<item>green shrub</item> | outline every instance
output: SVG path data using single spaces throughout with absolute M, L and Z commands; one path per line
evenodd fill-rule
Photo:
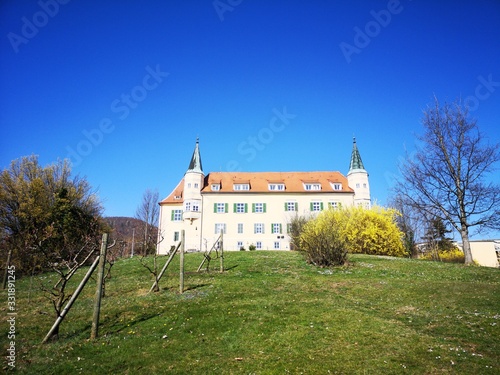
M 328 211 L 321 214 L 316 218 L 308 222 L 303 226 L 300 238 L 300 248 L 304 253 L 308 262 L 320 266 L 330 266 L 343 265 L 347 260 L 347 245 L 337 226 L 332 224 L 332 215 L 333 211 Z
M 301 215 L 297 214 L 290 220 L 290 233 L 289 233 L 291 240 L 291 250 L 300 250 L 300 237 L 302 233 L 304 226 L 311 218 Z
M 256 246 L 254 244 L 250 244 L 249 246 L 249 250 L 252 251 L 256 250 Z

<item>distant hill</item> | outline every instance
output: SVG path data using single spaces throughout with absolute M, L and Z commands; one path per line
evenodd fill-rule
M 141 220 L 131 217 L 105 217 L 105 221 L 110 225 L 113 230 L 110 234 L 110 242 L 116 240 L 118 248 L 117 251 L 120 256 L 130 256 L 132 253 L 132 246 L 133 246 L 135 256 L 143 253 L 144 232 L 145 228 L 145 222 Z M 155 226 L 151 228 L 148 236 L 154 244 L 156 241 L 158 228 Z

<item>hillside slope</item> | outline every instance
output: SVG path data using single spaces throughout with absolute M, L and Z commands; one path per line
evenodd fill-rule
M 16 319 L 17 369 L 24 374 L 95 373 L 152 374 L 156 373 L 191 374 L 272 374 L 276 373 L 343 374 L 492 374 L 500 372 L 500 272 L 495 269 L 413 260 L 361 255 L 351 256 L 351 265 L 341 268 L 321 269 L 305 263 L 299 253 L 266 251 L 225 252 L 225 273 L 218 273 L 219 259 L 212 259 L 210 272 L 194 273 L 204 256 L 200 253 L 186 254 L 185 292 L 179 294 L 179 264 L 176 256 L 160 283 L 160 293 L 146 294 L 154 280 L 137 257 L 116 261 L 112 276 L 106 283 L 106 296 L 102 302 L 100 336 L 96 341 L 89 341 L 95 282 L 90 282 L 62 325 L 59 342 L 39 345 L 54 320 L 49 303 L 33 285 L 55 282 L 53 274 L 17 281 L 16 302 L 19 309 Z M 159 267 L 165 263 L 167 257 L 159 257 Z M 2 347 L 7 346 L 5 333 L 2 337 Z

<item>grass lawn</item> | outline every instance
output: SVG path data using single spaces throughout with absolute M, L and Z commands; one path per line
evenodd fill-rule
M 212 260 L 213 271 L 194 273 L 203 258 L 201 254 L 186 254 L 185 293 L 179 294 L 178 256 L 160 282 L 161 292 L 146 294 L 154 280 L 137 258 L 120 260 L 113 266 L 111 279 L 106 282 L 106 294 L 101 307 L 101 322 L 98 340 L 89 341 L 96 281 L 90 281 L 60 327 L 60 340 L 42 346 L 41 342 L 54 321 L 52 308 L 39 290 L 39 281 L 54 282 L 54 274 L 16 280 L 16 371 L 27 374 L 275 374 L 500 374 L 500 270 L 415 260 L 359 255 L 350 256 L 351 265 L 345 268 L 321 269 L 305 263 L 297 252 L 247 251 L 226 253 L 224 274 L 217 272 L 218 261 Z M 7 294 L 3 290 L 1 347 L 7 352 Z M 75 288 L 86 270 L 81 270 L 71 287 Z M 3 370 L 8 370 L 4 354 Z M 161 266 L 167 258 L 159 258 Z

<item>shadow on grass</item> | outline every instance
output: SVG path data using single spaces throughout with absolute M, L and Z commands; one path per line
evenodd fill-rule
M 209 286 L 212 284 L 197 284 L 197 285 L 185 287 L 184 292 L 198 289 L 199 288 L 206 287 L 204 286 Z
M 125 322 L 115 322 L 114 324 L 110 324 L 109 328 L 106 332 L 106 334 L 115 334 L 119 333 L 125 329 L 130 329 L 135 326 L 141 323 L 157 317 L 161 315 L 161 313 L 152 313 L 148 314 L 145 314 L 135 318 L 135 319 Z M 104 321 L 101 325 L 107 325 L 111 319 L 109 318 Z

